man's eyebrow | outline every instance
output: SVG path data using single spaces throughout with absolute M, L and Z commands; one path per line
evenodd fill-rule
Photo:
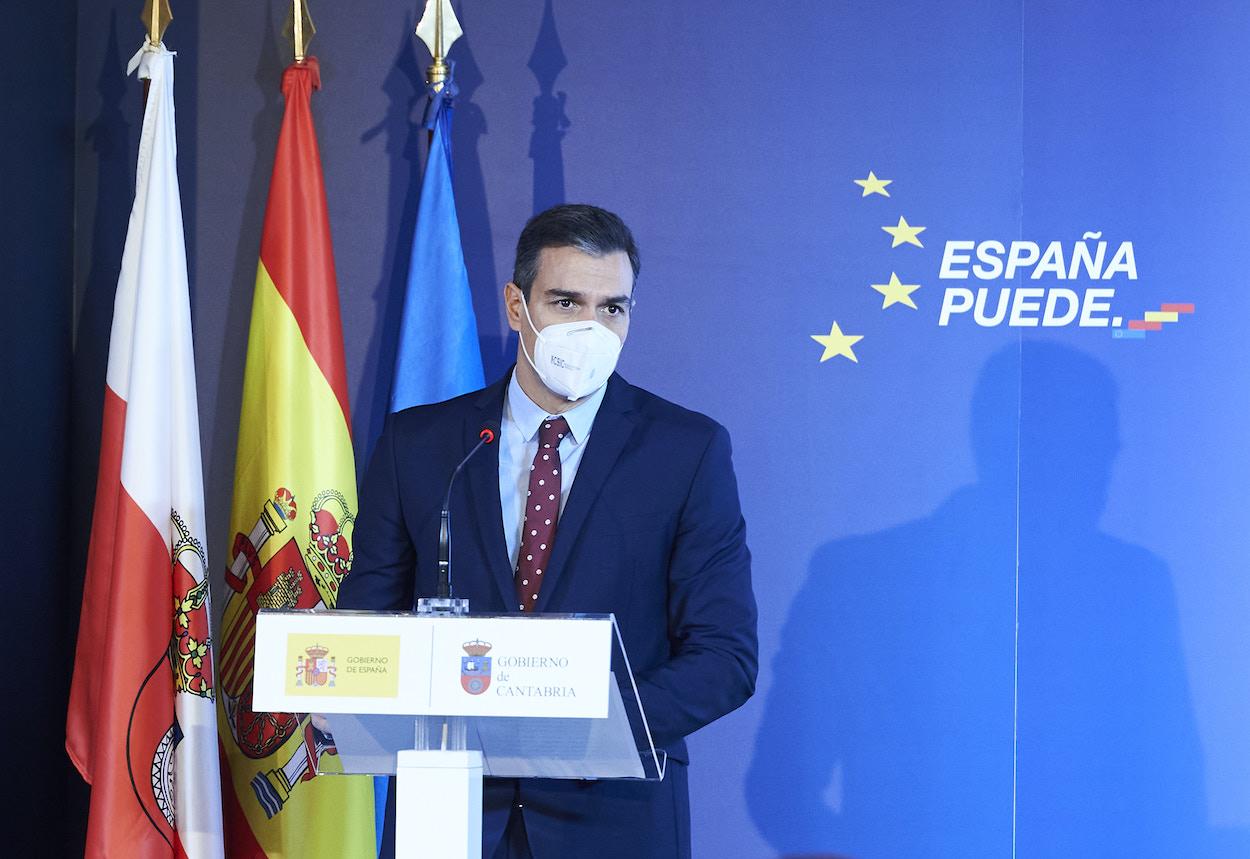
M 552 299 L 566 299 L 580 301 L 584 300 L 585 293 L 578 291 L 559 288 L 550 288 L 544 291 L 544 297 Z M 601 306 L 613 304 L 619 304 L 623 305 L 631 303 L 632 299 L 629 295 L 623 294 L 606 298 L 601 302 Z

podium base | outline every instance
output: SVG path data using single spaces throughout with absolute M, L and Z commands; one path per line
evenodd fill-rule
M 483 763 L 481 752 L 474 750 L 404 750 L 397 753 L 396 790 L 396 856 L 400 859 L 415 857 L 445 857 L 449 859 L 481 859 Z

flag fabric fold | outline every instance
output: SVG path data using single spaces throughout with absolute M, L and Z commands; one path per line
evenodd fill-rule
M 225 579 L 228 588 L 219 649 L 219 729 L 226 776 L 223 780 L 227 848 L 230 857 L 374 857 L 373 790 L 369 777 L 316 777 L 316 773 L 339 768 L 332 738 L 314 727 L 306 714 L 256 713 L 251 707 L 255 620 L 258 609 L 334 607 L 342 580 L 350 572 L 352 532 L 357 501 L 342 332 L 325 191 L 311 108 L 311 93 L 320 87 L 318 62 L 310 57 L 285 69 L 282 82 L 285 107 L 265 214 L 247 349 Z
M 433 129 L 422 185 L 396 353 L 390 408 L 392 412 L 417 405 L 442 401 L 483 386 L 484 378 L 479 343 L 453 190 L 451 147 L 452 104 L 455 90 L 450 74 L 442 89 L 432 93 L 426 124 Z
M 150 83 L 138 154 L 136 186 L 115 300 L 107 369 L 99 471 L 67 724 L 66 751 L 91 788 L 86 856 L 166 857 L 218 857 L 224 855 L 216 727 L 202 471 L 185 245 L 177 175 L 172 53 L 163 47 L 142 49 L 130 66 Z

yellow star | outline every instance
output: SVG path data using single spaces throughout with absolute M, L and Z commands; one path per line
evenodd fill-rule
M 812 339 L 824 346 L 824 351 L 820 359 L 821 363 L 839 355 L 849 358 L 852 362 L 859 363 L 851 347 L 863 338 L 863 335 L 846 335 L 841 330 L 838 324 L 835 320 L 828 335 L 810 335 Z
M 885 284 L 871 284 L 872 288 L 884 296 L 882 310 L 896 303 L 901 303 L 914 309 L 918 309 L 910 294 L 921 286 L 918 284 L 904 284 L 900 282 L 896 273 L 892 272 L 889 282 Z
M 886 180 L 878 179 L 873 171 L 870 171 L 866 179 L 859 179 L 853 180 L 855 184 L 859 185 L 864 189 L 860 197 L 866 197 L 871 194 L 875 193 L 887 197 L 891 196 L 884 186 L 891 184 L 893 180 Z
M 905 243 L 913 244 L 918 247 L 924 247 L 916 236 L 927 228 L 922 226 L 917 227 L 909 225 L 901 215 L 897 226 L 885 226 L 881 228 L 893 237 L 892 248 Z

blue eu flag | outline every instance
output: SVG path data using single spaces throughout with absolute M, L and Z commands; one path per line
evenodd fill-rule
M 441 401 L 482 387 L 485 379 L 453 192 L 450 138 L 453 88 L 449 79 L 438 93 L 433 93 L 428 114 L 427 127 L 432 123 L 432 139 L 423 180 L 399 335 L 389 411 L 393 412 L 413 406 Z

